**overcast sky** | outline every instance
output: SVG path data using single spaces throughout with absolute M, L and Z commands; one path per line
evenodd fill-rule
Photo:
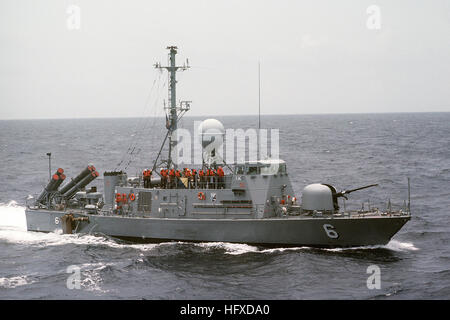
M 199 0 L 155 1 L 39 0 L 0 0 L 0 119 L 33 118 L 124 117 L 140 116 L 154 82 L 151 100 L 159 91 L 164 99 L 167 95 L 163 82 L 158 86 L 159 72 L 152 67 L 155 62 L 167 63 L 167 45 L 175 45 L 179 47 L 178 61 L 189 59 L 191 69 L 179 75 L 178 98 L 193 101 L 190 115 L 225 115 L 258 113 L 258 60 L 261 64 L 262 114 L 402 112 L 450 111 L 450 0 L 384 1 L 286 0 L 263 1 L 229 0 L 225 1 Z M 164 74 L 160 79 L 167 81 Z

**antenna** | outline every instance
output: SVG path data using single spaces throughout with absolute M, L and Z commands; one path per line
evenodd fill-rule
M 51 154 L 50 152 L 45 154 L 48 156 L 49 160 L 49 181 L 51 181 Z
M 257 160 L 260 160 L 260 138 L 261 120 L 260 114 L 261 104 L 261 89 L 260 70 L 260 61 L 258 61 L 258 130 L 257 149 Z
M 261 88 L 260 71 L 260 61 L 258 61 L 258 129 L 261 129 L 261 121 L 260 117 L 261 105 Z
M 410 177 L 407 178 L 408 182 L 408 211 L 410 214 Z

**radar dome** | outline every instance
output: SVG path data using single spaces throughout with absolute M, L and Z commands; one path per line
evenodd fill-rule
M 212 142 L 214 142 L 216 148 L 222 144 L 224 135 L 225 135 L 225 130 L 223 124 L 219 121 L 215 119 L 208 119 L 203 121 L 200 125 L 198 129 L 199 131 L 200 141 L 202 144 L 203 149 Z

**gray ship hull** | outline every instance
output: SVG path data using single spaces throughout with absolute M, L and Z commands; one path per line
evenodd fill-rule
M 303 246 L 326 247 L 345 247 L 375 245 L 385 245 L 411 217 L 409 215 L 395 216 L 334 217 L 299 217 L 248 219 L 192 219 L 131 217 L 103 215 L 76 215 L 75 216 L 89 217 L 89 222 L 79 222 L 73 232 L 87 234 L 102 234 L 118 238 L 142 242 L 186 241 L 201 242 L 222 242 L 243 243 L 270 246 Z M 27 231 L 54 232 L 62 232 L 62 226 L 61 217 L 67 212 L 37 209 L 26 209 Z

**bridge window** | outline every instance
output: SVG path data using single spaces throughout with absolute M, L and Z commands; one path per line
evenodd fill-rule
M 254 175 L 259 174 L 260 170 L 259 171 L 259 167 L 253 166 L 252 167 L 248 167 L 248 174 L 250 175 Z
M 237 166 L 236 169 L 236 174 L 240 174 L 243 175 L 244 173 L 244 167 L 242 166 Z

